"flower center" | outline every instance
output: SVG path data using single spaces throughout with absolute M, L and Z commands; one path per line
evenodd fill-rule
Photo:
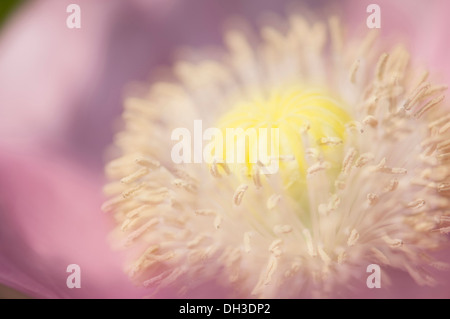
M 335 175 L 340 171 L 343 154 L 343 149 L 342 145 L 346 137 L 345 124 L 351 120 L 350 116 L 344 109 L 341 103 L 325 90 L 316 88 L 307 89 L 297 86 L 286 89 L 273 89 L 265 96 L 259 96 L 239 103 L 219 120 L 219 126 L 228 140 L 223 145 L 223 152 L 221 156 L 234 172 L 250 177 L 255 174 L 255 170 L 267 167 L 275 167 L 282 177 L 284 188 L 291 189 L 304 188 L 306 183 L 305 178 L 309 167 L 315 162 L 322 163 L 329 168 L 328 173 Z M 239 152 L 245 152 L 245 162 L 238 162 Z M 236 143 L 230 144 L 230 132 L 232 128 L 234 134 L 231 138 Z M 237 147 L 237 157 L 235 150 L 230 151 L 230 147 Z M 270 174 L 276 171 L 265 170 Z M 246 143 L 239 144 L 239 139 Z

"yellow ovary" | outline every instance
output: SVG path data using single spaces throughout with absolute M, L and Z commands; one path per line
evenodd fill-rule
M 308 166 L 308 154 L 315 151 L 308 151 L 314 149 L 319 152 L 310 156 L 318 156 L 319 161 L 327 162 L 331 165 L 329 173 L 336 177 L 341 168 L 343 153 L 342 142 L 346 140 L 345 124 L 352 120 L 350 116 L 341 103 L 325 90 L 317 88 L 304 88 L 300 86 L 293 86 L 292 88 L 274 89 L 269 92 L 267 96 L 261 96 L 257 98 L 239 103 L 219 120 L 219 126 L 224 136 L 223 151 L 220 156 L 223 161 L 228 164 L 238 176 L 242 169 L 245 176 L 251 177 L 257 167 L 257 159 L 265 165 L 270 164 L 251 155 L 258 154 L 258 147 L 265 143 L 268 157 L 278 161 L 279 170 L 283 179 L 284 187 L 294 194 L 302 194 L 306 185 L 305 179 Z M 240 134 L 236 134 L 235 140 L 246 138 L 245 149 L 240 149 L 235 145 L 230 145 L 238 151 L 245 151 L 245 163 L 237 163 L 237 158 L 233 152 L 229 152 L 230 143 L 226 143 L 227 133 L 231 129 L 241 128 Z M 269 131 L 273 128 L 278 129 L 279 135 L 277 141 L 275 136 Z M 269 133 L 261 136 L 259 129 L 268 129 Z M 251 138 L 250 132 L 253 128 L 257 138 Z M 261 141 L 267 137 L 268 141 Z

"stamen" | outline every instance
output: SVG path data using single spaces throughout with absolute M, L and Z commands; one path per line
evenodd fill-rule
M 146 183 L 142 183 L 138 185 L 127 190 L 123 192 L 122 193 L 123 198 L 127 199 L 132 198 L 147 185 Z
M 435 262 L 431 262 L 429 265 L 434 268 L 442 271 L 446 271 L 450 270 L 450 264 L 444 262 L 440 262 L 436 261 Z
M 359 59 L 355 61 L 350 68 L 350 82 L 354 84 L 355 82 L 356 84 L 356 74 L 359 68 L 360 64 L 360 60 Z
M 430 101 L 417 112 L 413 115 L 418 118 L 419 118 L 425 113 L 438 104 L 444 100 L 445 96 L 443 95 L 440 96 L 435 98 Z
M 350 234 L 347 241 L 347 245 L 350 247 L 354 246 L 357 242 L 360 236 L 356 229 L 353 229 Z
M 198 184 L 198 181 L 193 177 L 184 169 L 181 167 L 176 167 L 176 168 L 173 173 L 173 174 L 180 179 L 192 184 Z
M 307 169 L 307 174 L 310 175 L 311 175 L 320 171 L 322 171 L 330 168 L 331 166 L 329 162 L 319 162 L 312 165 L 312 166 Z
M 218 167 L 221 166 L 227 176 L 231 174 L 231 172 L 228 165 L 222 161 L 218 161 L 217 159 L 214 159 L 213 162 L 209 167 L 211 175 L 216 178 L 220 178 L 222 176 L 220 175 Z
M 286 234 L 292 232 L 293 229 L 292 226 L 288 225 L 275 225 L 274 228 L 274 233 L 279 234 Z
M 356 121 L 351 121 L 346 124 L 345 125 L 346 129 L 351 133 L 352 132 L 359 133 L 363 133 L 364 131 L 363 126 L 360 122 Z
M 130 211 L 126 214 L 126 217 L 131 219 L 136 217 L 138 216 L 144 211 L 150 208 L 150 206 L 148 205 L 142 205 Z
M 295 160 L 295 156 L 293 155 L 280 155 L 278 158 L 278 160 L 282 161 L 286 161 L 286 162 L 290 161 L 294 161 Z
M 331 259 L 328 255 L 324 250 L 322 246 L 323 245 L 319 245 L 318 247 L 318 251 L 319 255 L 324 263 L 327 265 L 330 264 L 332 260 Z
M 251 251 L 250 240 L 252 236 L 252 234 L 251 232 L 248 232 L 244 233 L 244 249 L 246 253 L 249 253 Z
M 378 201 L 379 200 L 379 196 L 377 194 L 373 193 L 369 193 L 368 195 L 367 193 L 367 199 L 370 206 L 371 206 L 375 205 Z
M 438 132 L 440 133 L 438 134 L 442 134 L 441 135 L 445 133 L 449 130 L 450 130 L 450 122 L 447 122 L 445 125 L 440 128 Z
M 374 155 L 370 153 L 363 153 L 365 154 L 361 154 L 359 158 L 357 159 L 355 163 L 355 167 L 360 168 L 367 164 L 369 162 L 373 160 L 374 159 Z
M 448 114 L 430 123 L 428 126 L 430 128 L 438 126 L 440 126 L 449 122 L 450 120 L 450 114 Z
M 386 171 L 384 171 L 388 173 L 395 174 L 403 175 L 407 174 L 407 169 L 403 168 L 386 168 Z
M 122 183 L 118 182 L 107 183 L 103 188 L 103 193 L 109 197 L 110 196 L 117 195 L 115 194 L 121 193 L 124 187 Z
M 417 102 L 418 100 L 422 98 L 430 87 L 430 85 L 429 83 L 425 83 L 421 85 L 417 88 L 417 89 L 413 91 L 411 95 L 406 101 L 403 106 L 405 110 L 409 111 Z
M 450 183 L 440 183 L 437 187 L 438 192 L 443 192 L 450 191 Z
M 238 206 L 240 205 L 244 195 L 248 188 L 248 185 L 244 184 L 243 184 L 238 187 L 233 196 L 233 201 L 234 205 Z
M 358 57 L 359 56 L 366 56 L 368 53 L 373 47 L 374 43 L 379 35 L 379 33 L 378 29 L 371 29 L 368 33 L 364 38 L 357 52 Z
M 254 184 L 256 187 L 258 189 L 262 187 L 260 176 L 260 170 L 259 168 L 255 166 L 253 169 L 252 179 L 253 179 Z
M 422 148 L 433 147 L 442 140 L 442 137 L 438 135 L 436 136 L 432 136 L 425 139 L 421 144 L 421 146 Z
M 180 179 L 176 179 L 172 181 L 173 185 L 179 188 L 181 188 L 191 193 L 195 193 L 197 190 L 197 186 L 184 180 Z
M 285 278 L 287 278 L 291 277 L 297 273 L 300 270 L 301 264 L 299 261 L 294 261 L 296 262 L 293 262 L 290 268 L 285 273 Z
M 267 206 L 268 210 L 271 210 L 275 208 L 278 204 L 281 198 L 281 196 L 277 194 L 273 194 L 268 198 L 266 206 Z
M 154 218 L 150 220 L 142 226 L 133 232 L 129 235 L 128 236 L 125 243 L 125 246 L 130 246 L 134 240 L 135 240 L 142 235 L 147 232 L 148 229 L 159 223 L 159 219 L 158 218 Z
M 307 123 L 301 125 L 299 129 L 299 133 L 303 136 L 307 136 L 307 135 L 311 128 L 311 126 L 309 122 L 305 122 Z
M 303 232 L 304 237 L 307 247 L 308 254 L 312 257 L 315 257 L 317 254 L 314 248 L 313 243 L 312 237 L 310 232 L 308 229 L 304 229 Z
M 442 223 L 450 222 L 450 216 L 440 216 L 439 222 Z
M 275 239 L 271 244 L 269 247 L 269 251 L 276 257 L 277 257 L 281 256 L 282 252 L 281 248 L 279 247 L 282 245 L 283 241 L 280 239 Z
M 397 189 L 399 182 L 397 179 L 392 179 L 391 181 L 390 179 L 389 185 L 385 187 L 384 191 L 387 192 L 391 192 Z
M 132 221 L 132 219 L 127 219 L 121 224 L 121 228 L 120 226 L 122 232 L 124 232 L 128 230 L 131 225 Z
M 382 263 L 386 265 L 389 265 L 390 263 L 389 259 L 388 259 L 384 253 L 383 253 L 378 249 L 374 247 L 372 247 L 371 250 L 372 252 L 378 260 Z
M 368 116 L 364 118 L 363 123 L 364 125 L 368 125 L 374 128 L 377 127 L 378 123 L 378 120 L 373 116 L 372 115 L 368 115 Z
M 382 237 L 383 241 L 384 241 L 390 246 L 394 248 L 398 248 L 402 246 L 403 245 L 403 241 L 399 239 L 393 239 L 391 238 L 387 235 L 386 235 Z
M 227 163 L 223 162 L 221 162 L 217 164 L 221 167 L 223 167 L 221 168 L 225 171 L 226 175 L 230 175 L 231 173 L 229 166 L 228 167 Z
M 445 227 L 441 228 L 438 229 L 441 234 L 449 234 L 450 232 L 450 225 L 449 227 Z
M 422 97 L 425 98 L 434 95 L 437 93 L 440 93 L 447 90 L 448 88 L 448 86 L 446 85 L 434 85 L 436 86 L 431 86 L 427 91 L 425 95 Z
M 222 218 L 221 215 L 217 214 L 217 215 L 214 220 L 213 225 L 215 229 L 219 229 L 222 222 Z
M 437 159 L 438 159 L 440 163 L 444 163 L 450 160 L 450 153 L 445 153 L 437 155 Z
M 264 286 L 268 285 L 271 281 L 274 273 L 278 266 L 278 258 L 272 255 L 271 255 L 269 259 L 269 261 L 265 271 L 262 276 L 262 277 L 258 283 L 255 287 L 252 292 L 253 295 L 256 295 L 260 293 Z
M 218 169 L 216 161 L 214 160 L 212 164 L 210 166 L 210 172 L 213 177 L 217 178 L 221 177 L 218 171 Z
M 342 139 L 341 139 L 337 137 L 322 137 L 319 142 L 319 144 L 324 145 L 332 146 L 336 146 L 341 144 L 343 143 Z
M 135 159 L 135 161 L 136 163 L 142 166 L 144 166 L 151 169 L 155 169 L 160 167 L 160 163 L 156 160 L 145 157 L 139 157 Z
M 425 200 L 421 199 L 419 199 L 414 201 L 413 201 L 407 204 L 406 205 L 407 208 L 415 208 L 415 209 L 423 207 L 425 204 Z
M 376 74 L 378 81 L 382 81 L 383 79 L 384 74 L 389 55 L 387 53 L 383 53 L 380 57 L 376 68 Z
M 341 250 L 343 251 L 340 251 L 337 257 L 337 261 L 340 265 L 344 263 L 346 259 L 346 254 L 345 250 Z
M 333 194 L 330 199 L 328 205 L 328 211 L 330 212 L 336 210 L 339 206 L 341 202 L 341 198 L 336 194 Z
M 442 150 L 444 150 L 450 147 L 450 139 L 445 141 L 444 141 L 437 144 L 437 149 L 441 151 Z
M 132 183 L 138 180 L 144 176 L 148 174 L 149 170 L 145 167 L 143 167 L 143 168 L 128 176 L 121 179 L 121 183 L 128 184 Z
M 407 170 L 404 168 L 392 168 L 388 167 L 385 165 L 386 161 L 386 158 L 383 158 L 379 164 L 375 167 L 375 171 L 378 172 L 390 174 L 397 174 L 402 175 L 407 174 Z
M 343 34 L 339 19 L 336 17 L 331 17 L 329 20 L 329 27 L 333 48 L 336 54 L 342 51 L 343 45 Z
M 162 187 L 160 188 L 148 193 L 144 200 L 146 202 L 150 204 L 158 204 L 162 202 L 167 198 L 170 197 L 170 194 L 168 189 L 164 187 Z
M 346 183 L 344 181 L 340 180 L 336 180 L 335 182 L 335 186 L 337 189 L 344 190 L 346 186 Z
M 124 198 L 121 194 L 120 196 L 114 197 L 105 202 L 101 207 L 101 210 L 105 212 L 110 212 L 114 210 L 114 209 L 122 204 L 127 201 L 127 198 Z
M 419 79 L 416 85 L 415 86 L 416 89 L 420 87 L 428 78 L 429 74 L 429 70 L 428 72 L 427 70 L 423 72 L 419 78 Z
M 206 236 L 203 234 L 199 234 L 201 235 L 198 235 L 192 240 L 187 243 L 187 248 L 192 248 L 198 246 L 202 241 L 206 239 Z
M 349 174 L 350 170 L 351 170 L 351 166 L 356 155 L 356 151 L 354 148 L 350 148 L 345 157 L 343 163 L 342 172 L 345 174 Z
M 196 210 L 195 213 L 196 215 L 205 216 L 215 216 L 218 214 L 215 211 L 206 209 L 202 209 L 200 210 Z
M 315 160 L 317 159 L 319 155 L 319 151 L 317 149 L 313 148 L 307 148 L 305 151 L 305 156 L 308 158 Z

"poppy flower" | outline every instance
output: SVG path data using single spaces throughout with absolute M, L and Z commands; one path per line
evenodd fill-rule
M 432 269 L 448 268 L 447 264 L 433 258 L 432 252 L 446 245 L 450 219 L 447 214 L 449 185 L 448 170 L 450 128 L 448 110 L 443 104 L 447 86 L 435 82 L 428 72 L 410 63 L 410 52 L 400 44 L 391 48 L 377 40 L 373 30 L 363 37 L 348 38 L 337 17 L 331 16 L 327 21 L 315 20 L 310 22 L 292 9 L 285 18 L 272 14 L 254 36 L 244 21 L 236 21 L 224 34 L 226 49 L 215 54 L 193 50 L 182 57 L 165 77 L 125 100 L 124 127 L 115 138 L 118 156 L 105 167 L 112 181 L 104 191 L 112 197 L 102 208 L 113 214 L 119 226 L 114 236 L 135 255 L 129 265 L 129 275 L 145 287 L 177 287 L 180 294 L 187 294 L 202 282 L 214 281 L 232 290 L 232 295 L 240 297 L 288 298 L 303 295 L 316 297 L 339 296 L 362 282 L 368 265 L 407 272 L 419 286 L 435 286 Z M 275 138 L 262 133 L 261 129 L 276 129 Z M 213 141 L 202 149 L 201 139 Z M 389 282 L 388 271 L 383 271 L 384 282 Z M 216 131 L 202 132 L 203 127 L 210 127 Z
M 428 75 L 415 59 L 434 57 L 434 51 L 414 50 L 396 44 L 397 38 L 385 39 L 392 27 L 408 25 L 414 9 L 380 2 L 383 14 L 381 37 L 365 27 L 366 10 L 349 1 L 347 15 L 356 21 L 325 15 L 309 15 L 306 11 L 281 13 L 279 2 L 228 2 L 222 5 L 199 1 L 192 5 L 176 3 L 173 8 L 136 1 L 139 14 L 116 3 L 105 9 L 81 2 L 82 11 L 92 15 L 89 21 L 98 23 L 91 39 L 83 32 L 73 50 L 82 54 L 83 60 L 66 52 L 61 58 L 62 71 L 48 63 L 35 82 L 19 76 L 1 104 L 19 106 L 3 108 L 3 135 L 13 137 L 2 142 L 1 282 L 36 297 L 299 297 L 355 296 L 355 291 L 365 291 L 367 296 L 445 296 L 445 290 L 418 287 L 437 284 L 438 270 L 448 267 L 434 251 L 446 246 L 448 195 L 447 132 L 445 89 L 433 72 Z M 193 134 L 200 119 L 204 130 L 213 127 L 225 135 L 227 129 L 279 129 L 278 152 L 267 154 L 279 165 L 275 174 L 266 174 L 270 161 L 235 163 L 217 138 L 210 146 L 211 162 L 178 164 L 173 158 L 174 130 L 182 127 Z M 102 206 L 106 214 L 100 214 L 101 156 L 112 134 L 108 126 L 119 109 L 120 91 L 129 80 L 140 80 L 142 85 L 133 85 L 124 102 L 123 125 L 115 138 L 106 171 L 111 181 L 103 188 L 109 198 Z M 23 31 L 32 16 L 42 22 L 50 6 L 39 2 L 16 21 L 17 30 L 2 38 L 4 48 L 13 48 L 13 34 L 22 34 L 24 49 L 30 42 Z M 17 51 L 34 68 L 48 57 L 58 57 L 57 50 L 47 50 L 36 60 L 28 60 L 27 49 L 6 50 L 0 64 L 10 68 L 2 80 L 6 86 L 21 63 L 11 61 Z M 210 50 L 184 49 L 168 71 L 154 72 L 152 83 L 143 82 L 143 76 L 179 46 L 211 43 L 220 47 Z M 66 286 L 67 264 L 78 263 L 82 271 L 82 289 L 70 289 Z M 380 265 L 383 289 L 368 290 L 366 283 L 368 264 Z M 406 39 L 413 44 L 424 40 L 432 48 L 443 44 L 439 37 L 423 37 L 419 31 L 432 27 L 423 23 Z M 221 46 L 218 31 L 224 17 L 240 12 L 241 19 L 230 20 Z M 249 26 L 245 20 L 253 21 L 265 8 L 278 13 L 267 15 L 262 27 Z M 263 139 L 258 132 L 244 150 L 255 150 Z M 69 47 L 73 35 L 64 28 L 59 41 Z M 388 16 L 390 11 L 399 12 L 399 8 L 408 8 L 403 19 Z M 113 253 L 106 242 L 108 236 L 122 251 Z M 212 13 L 207 19 L 199 13 L 207 5 Z M 139 40 L 147 34 L 154 36 L 147 46 Z M 443 34 L 443 18 L 436 29 L 430 34 Z M 435 2 L 430 10 L 442 11 L 443 3 Z M 355 25 L 361 26 L 357 34 L 345 35 Z M 50 82 L 39 81 L 48 68 Z M 54 21 L 64 22 L 66 15 L 55 15 Z M 173 21 L 181 21 L 186 28 L 175 28 Z M 184 39 L 172 31 L 184 29 Z M 33 82 L 43 89 L 33 92 Z M 441 58 L 444 77 L 447 66 Z M 71 69 L 69 61 L 81 64 Z M 191 153 L 202 161 L 202 154 Z M 65 11 L 65 3 L 56 6 Z

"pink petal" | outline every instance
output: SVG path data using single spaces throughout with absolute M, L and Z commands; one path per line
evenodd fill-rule
M 450 9 L 450 2 L 446 0 L 423 1 L 399 0 L 394 1 L 386 0 L 373 1 L 367 0 L 347 0 L 343 11 L 346 17 L 345 21 L 352 25 L 363 27 L 366 25 L 366 19 L 371 14 L 366 12 L 367 5 L 374 3 L 379 5 L 381 10 L 381 26 L 380 30 L 383 38 L 395 44 L 399 41 L 403 41 L 411 51 L 413 61 L 417 62 L 431 71 L 434 75 L 438 76 L 447 81 L 450 81 L 450 65 L 447 52 L 450 48 L 450 21 L 448 18 L 448 13 Z
M 68 160 L 50 152 L 15 152 L 2 147 L 0 154 L 0 282 L 36 297 L 55 298 L 129 298 L 145 296 L 149 292 L 134 287 L 122 270 L 123 261 L 119 253 L 112 252 L 106 240 L 109 230 L 109 217 L 98 209 L 103 201 L 101 193 L 102 180 L 95 173 L 84 170 Z M 69 289 L 66 285 L 67 274 L 66 269 L 69 264 L 78 264 L 81 268 L 81 288 Z

